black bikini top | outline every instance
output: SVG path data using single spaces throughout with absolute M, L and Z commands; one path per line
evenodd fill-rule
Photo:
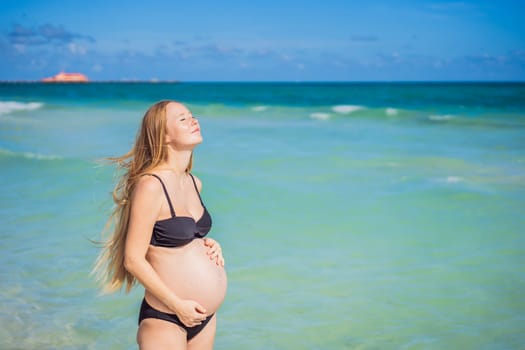
M 211 217 L 203 203 L 194 178 L 192 174 L 190 174 L 196 191 L 204 211 L 200 219 L 196 221 L 192 217 L 186 216 L 176 216 L 176 215 L 166 188 L 160 177 L 154 174 L 144 174 L 156 177 L 160 182 L 164 191 L 170 210 L 172 217 L 165 219 L 156 221 L 153 230 L 150 242 L 151 245 L 165 247 L 178 247 L 189 243 L 196 238 L 202 238 L 210 231 L 212 224 Z

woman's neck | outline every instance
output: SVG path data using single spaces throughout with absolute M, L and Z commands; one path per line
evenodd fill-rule
M 170 150 L 168 153 L 168 159 L 162 164 L 160 166 L 161 169 L 165 168 L 170 170 L 177 175 L 181 175 L 185 174 L 189 164 L 191 158 L 192 152 L 191 150 L 178 151 L 174 150 Z

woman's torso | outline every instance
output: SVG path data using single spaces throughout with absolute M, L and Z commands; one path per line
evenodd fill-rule
M 225 269 L 211 260 L 207 254 L 208 249 L 204 244 L 203 239 L 196 239 L 182 247 L 174 248 L 169 248 L 150 246 L 147 255 L 148 260 L 163 282 L 180 298 L 195 300 L 204 307 L 209 315 L 217 311 L 225 297 L 227 286 L 227 279 Z M 155 308 L 161 311 L 174 313 L 168 309 L 162 303 L 147 292 L 146 297 L 149 303 Z
M 202 215 L 196 220 L 189 215 L 177 216 L 167 187 L 159 176 L 155 174 L 148 174 L 156 177 L 162 186 L 171 217 L 165 219 L 161 219 L 156 222 L 153 229 L 152 236 L 146 258 L 163 281 L 177 296 L 183 299 L 191 299 L 196 301 L 206 308 L 208 314 L 212 314 L 218 309 L 225 297 L 227 285 L 226 273 L 223 267 L 217 265 L 215 260 L 211 260 L 207 254 L 208 247 L 204 245 L 203 237 L 211 230 L 211 217 L 202 201 L 193 176 L 189 174 L 202 208 Z M 151 294 L 146 291 L 146 298 L 152 307 L 165 312 L 172 312 Z

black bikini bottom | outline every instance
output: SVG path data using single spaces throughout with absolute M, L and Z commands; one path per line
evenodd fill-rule
M 148 318 L 152 318 L 164 320 L 175 324 L 183 328 L 187 333 L 187 340 L 191 339 L 195 336 L 204 328 L 214 315 L 213 314 L 209 316 L 199 325 L 192 327 L 188 327 L 182 323 L 176 314 L 165 313 L 155 309 L 148 304 L 144 297 L 140 310 L 139 317 L 138 321 L 139 325 L 142 320 Z

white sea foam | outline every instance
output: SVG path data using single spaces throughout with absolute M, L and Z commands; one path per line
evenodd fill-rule
M 29 152 L 25 152 L 21 154 L 24 155 L 22 156 L 29 159 L 46 160 L 55 160 L 62 159 L 64 158 L 56 155 L 46 155 L 35 153 Z
M 449 114 L 445 114 L 447 115 L 430 115 L 428 118 L 428 119 L 436 121 L 440 121 L 449 120 L 453 118 L 454 118 L 454 116 Z
M 8 114 L 12 112 L 21 111 L 35 110 L 41 108 L 43 105 L 43 103 L 37 102 L 30 102 L 26 103 L 13 101 L 3 101 L 1 102 L 0 103 L 0 115 L 4 114 Z
M 256 106 L 252 107 L 252 111 L 259 112 L 267 110 L 268 107 L 267 106 L 259 105 L 261 106 Z
M 332 106 L 332 110 L 337 113 L 346 114 L 361 110 L 365 108 L 363 106 L 353 105 L 338 105 L 333 107 Z
M 393 116 L 398 114 L 398 110 L 394 108 L 386 108 L 386 110 L 385 111 L 388 116 Z
M 55 155 L 46 155 L 37 153 L 29 152 L 15 152 L 3 149 L 0 149 L 0 155 L 2 155 L 12 157 L 19 157 L 28 159 L 45 160 L 52 160 L 63 159 L 63 157 Z
M 446 178 L 446 182 L 449 183 L 457 183 L 463 181 L 463 178 L 456 176 L 449 176 Z
M 330 114 L 329 113 L 325 113 L 317 112 L 316 113 L 312 113 L 310 114 L 310 118 L 318 120 L 328 120 L 330 118 Z

